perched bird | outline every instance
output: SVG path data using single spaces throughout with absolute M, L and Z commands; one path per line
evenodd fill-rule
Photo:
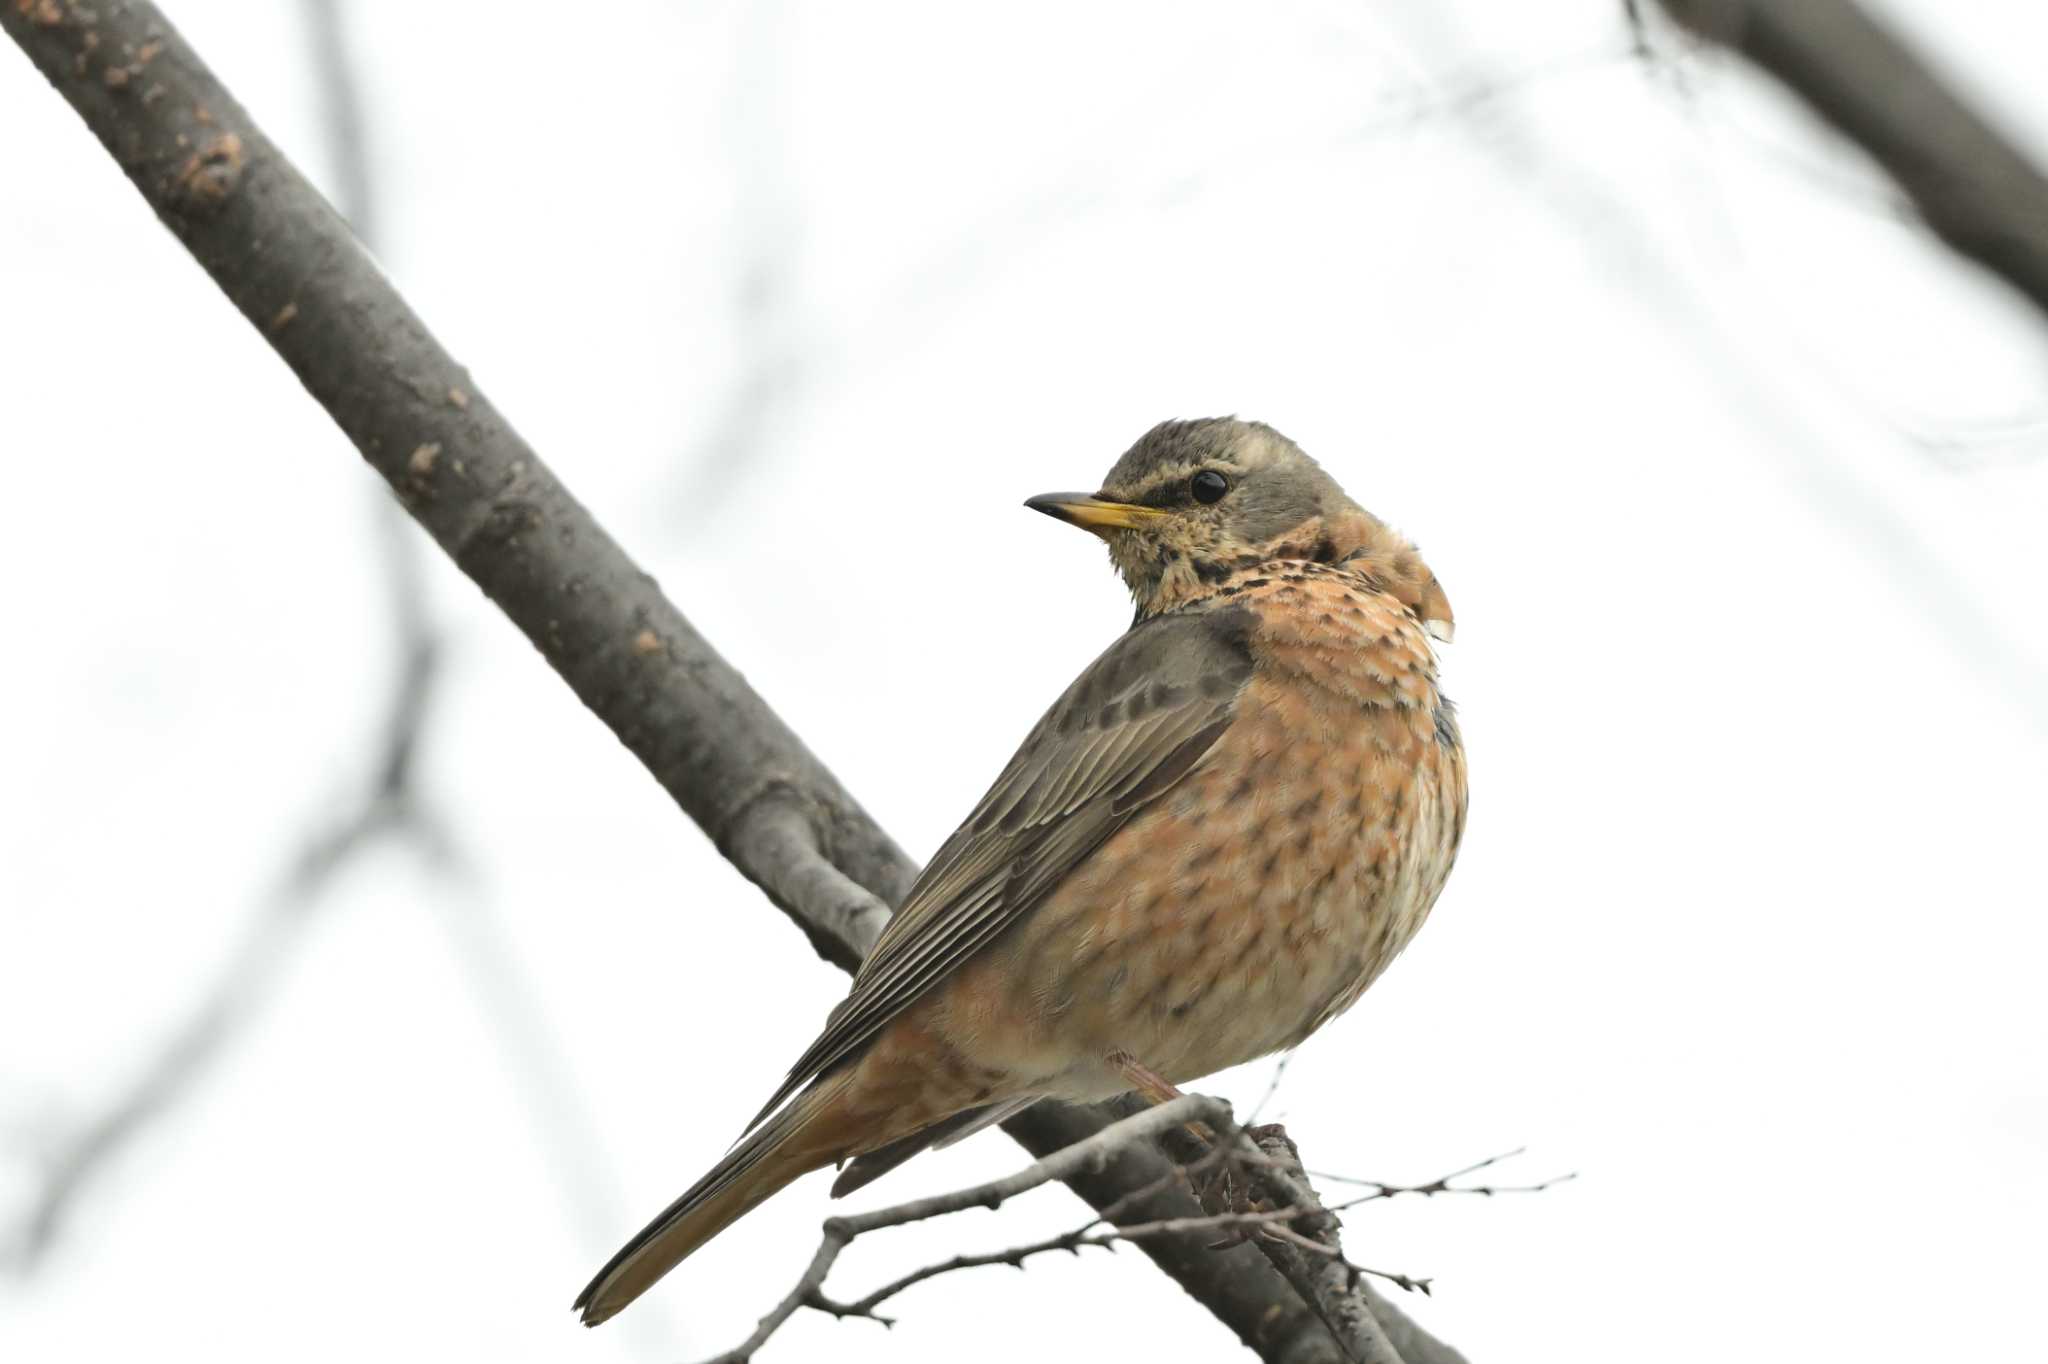
M 1036 726 L 985 797 L 924 869 L 818 1036 L 732 1151 L 602 1268 L 574 1304 L 588 1325 L 606 1320 L 733 1221 L 805 1172 L 850 1159 L 832 1194 L 856 1188 L 913 1154 L 1005 1118 L 1041 1097 L 1090 1102 L 1135 1089 L 1160 1099 L 1176 1084 L 1295 1045 L 1352 1004 L 1415 934 L 1446 883 L 1467 813 L 1465 759 L 1451 703 L 1440 693 L 1431 637 L 1449 640 L 1454 621 L 1446 596 L 1410 541 L 1355 504 L 1303 450 L 1268 426 L 1225 418 L 1159 424 L 1119 459 L 1099 493 L 1041 495 L 1025 504 L 1101 536 L 1138 605 L 1134 625 L 1088 667 Z

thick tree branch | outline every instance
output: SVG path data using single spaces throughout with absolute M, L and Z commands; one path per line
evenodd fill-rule
M 535 455 L 378 272 L 332 209 L 281 155 L 154 7 L 139 0 L 0 0 L 0 24 L 79 113 L 163 221 L 285 361 L 421 523 L 737 867 L 802 928 L 820 954 L 850 970 L 917 869 L 739 674 L 710 646 Z M 1206 1252 L 1192 1238 L 1146 1240 L 1147 1253 L 1255 1351 L 1292 1364 L 1343 1357 L 1308 1307 L 1256 1256 Z M 1163 1156 L 1132 1147 L 1102 1172 L 1076 1171 L 1074 1187 L 1099 1208 L 1168 1171 Z M 1042 1104 L 1005 1127 L 1040 1154 L 1101 1129 L 1104 1119 L 1088 1111 Z M 1142 1217 L 1185 1216 L 1194 1204 L 1162 1194 Z
M 1946 85 L 1917 54 L 1852 0 L 1660 0 L 1671 17 L 1703 36 L 1732 48 L 1772 75 L 1885 168 L 1911 199 L 1930 228 L 1961 254 L 1975 259 L 2048 312 L 2048 182 L 2032 161 Z

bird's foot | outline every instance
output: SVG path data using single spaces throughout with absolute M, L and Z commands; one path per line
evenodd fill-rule
M 1299 1165 L 1298 1151 L 1282 1123 L 1275 1122 L 1250 1126 L 1244 1129 L 1245 1135 L 1267 1155 Z

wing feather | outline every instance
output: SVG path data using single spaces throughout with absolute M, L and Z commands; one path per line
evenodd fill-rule
M 752 1124 L 756 1125 L 804 1085 L 857 1056 L 871 1039 L 908 1006 L 1024 916 L 1139 809 L 1164 793 L 1196 766 L 1226 730 L 1251 669 L 1249 613 L 1237 606 L 1159 617 L 1137 624 L 1089 666 L 1036 726 L 974 811 L 931 859 L 856 976 L 849 994 Z

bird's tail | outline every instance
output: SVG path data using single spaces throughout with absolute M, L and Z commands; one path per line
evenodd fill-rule
M 848 1084 L 844 1073 L 812 1087 L 740 1141 L 716 1166 L 614 1255 L 573 1303 L 586 1326 L 596 1326 L 627 1306 L 685 1258 L 753 1208 L 803 1174 L 833 1162 L 842 1147 L 846 1114 L 840 1100 Z

